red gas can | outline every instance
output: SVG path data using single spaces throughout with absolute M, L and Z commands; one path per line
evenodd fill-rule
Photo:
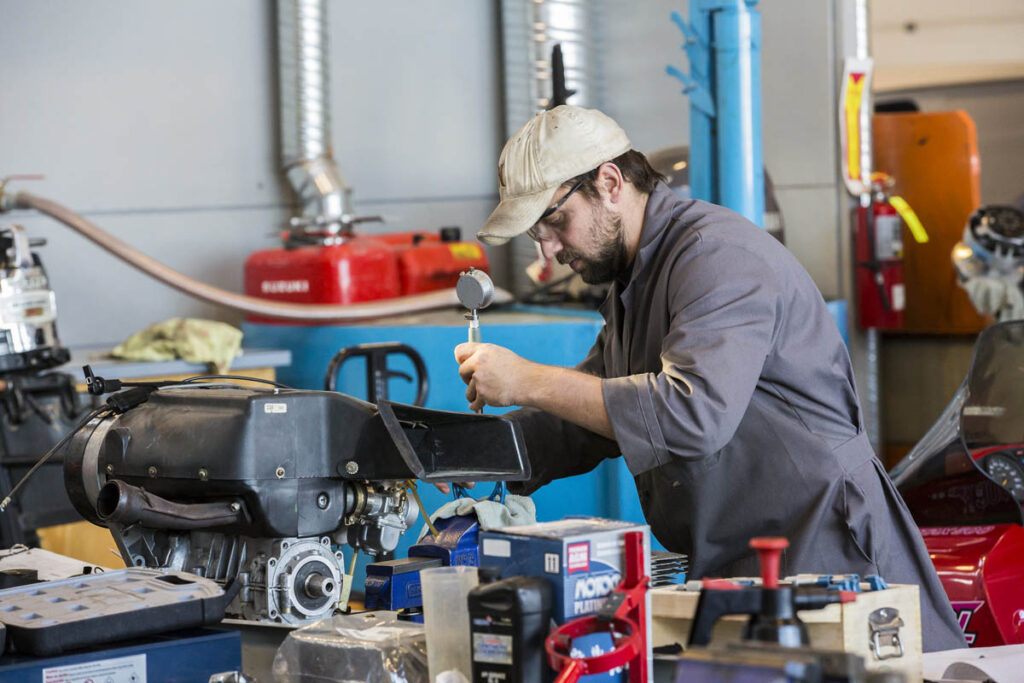
M 245 291 L 250 295 L 282 302 L 328 304 L 350 304 L 429 292 L 454 287 L 460 273 L 472 267 L 488 273 L 489 266 L 486 254 L 477 243 L 459 241 L 457 229 L 446 228 L 440 233 L 415 231 L 368 236 L 353 235 L 342 239 L 336 244 L 318 244 L 262 250 L 251 254 L 245 263 Z M 271 318 L 249 316 L 253 322 L 282 322 Z
M 409 295 L 427 292 L 456 286 L 459 274 L 472 267 L 485 272 L 489 271 L 489 264 L 483 249 L 477 244 L 465 242 L 448 242 L 439 241 L 431 243 L 422 243 L 417 246 L 401 249 L 397 253 L 402 294 Z
M 250 255 L 245 264 L 245 288 L 247 294 L 272 300 L 296 303 L 325 303 L 348 304 L 397 297 L 402 293 L 395 250 L 386 242 L 368 237 L 352 237 L 339 244 L 303 246 L 291 249 L 279 248 L 258 251 Z M 252 316 L 253 322 L 281 322 L 274 319 Z

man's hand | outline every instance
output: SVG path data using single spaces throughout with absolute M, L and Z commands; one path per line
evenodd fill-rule
M 538 365 L 526 360 L 506 348 L 492 344 L 464 343 L 455 347 L 455 357 L 458 363 L 460 376 L 467 385 L 466 397 L 470 404 L 470 409 L 476 411 L 487 405 L 498 407 L 528 404 L 528 392 L 532 378 Z
M 481 410 L 485 404 L 498 407 L 517 406 L 538 408 L 610 439 L 615 438 L 603 399 L 601 379 L 575 370 L 539 364 L 522 358 L 506 348 L 490 344 L 464 343 L 455 347 L 455 356 L 460 365 L 459 374 L 467 386 L 466 396 L 472 410 Z
M 434 483 L 433 485 L 442 493 L 446 495 L 451 493 L 451 486 L 447 483 Z M 459 482 L 459 485 L 466 489 L 471 489 L 475 487 L 475 482 Z

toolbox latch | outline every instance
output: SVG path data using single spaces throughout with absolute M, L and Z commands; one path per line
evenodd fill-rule
M 871 635 L 870 649 L 878 660 L 883 660 L 903 657 L 905 650 L 900 634 L 900 630 L 904 624 L 897 609 L 892 607 L 882 607 L 870 613 L 868 619 Z

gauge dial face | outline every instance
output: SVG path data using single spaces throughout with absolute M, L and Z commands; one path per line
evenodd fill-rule
M 1019 459 L 1008 453 L 1002 452 L 997 452 L 984 457 L 983 468 L 988 475 L 1011 493 L 1018 502 L 1024 503 L 1024 467 Z

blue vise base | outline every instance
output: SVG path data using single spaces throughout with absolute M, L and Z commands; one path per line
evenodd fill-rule
M 419 571 L 423 569 L 442 566 L 441 560 L 436 558 L 421 558 L 411 557 L 374 563 L 367 565 L 364 587 L 365 594 L 364 605 L 367 610 L 399 610 L 422 605 L 421 583 Z
M 373 563 L 366 566 L 365 593 L 365 608 L 398 611 L 422 606 L 422 597 L 419 570 L 439 566 L 477 566 L 479 562 L 478 539 L 479 525 L 475 515 L 466 515 L 437 520 L 434 524 L 439 533 L 436 537 L 429 533 L 418 543 L 410 547 L 408 558 Z

